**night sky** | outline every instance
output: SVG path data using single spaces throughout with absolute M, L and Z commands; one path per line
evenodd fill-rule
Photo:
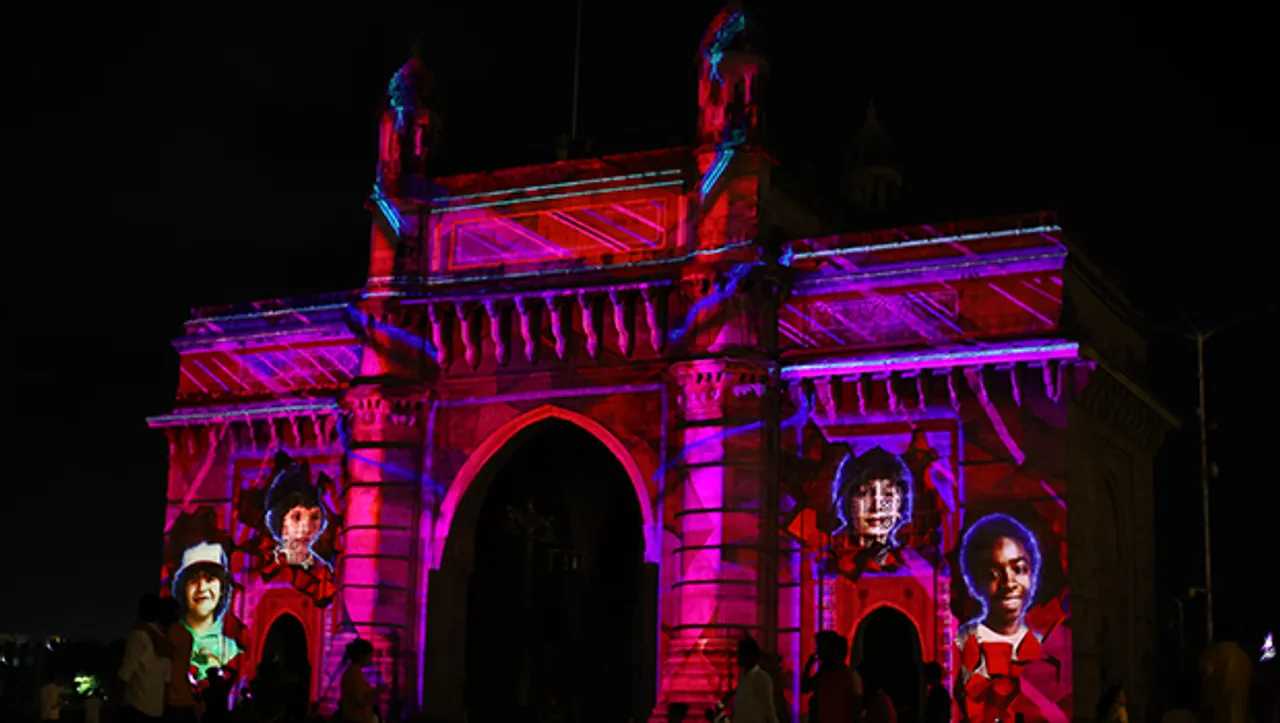
M 159 15 L 53 17 L 8 31 L 11 72 L 3 129 L 6 188 L 4 255 L 4 491 L 0 495 L 0 631 L 117 638 L 127 626 L 138 594 L 156 588 L 168 449 L 162 434 L 146 429 L 145 416 L 169 411 L 177 380 L 177 357 L 170 345 L 190 307 L 356 288 L 366 273 L 369 216 L 362 208 L 374 171 L 376 118 L 387 80 L 419 36 L 438 83 L 449 171 L 551 161 L 555 139 L 569 127 L 574 5 L 564 1 L 501 4 L 421 2 L 369 14 L 308 14 L 256 7 L 252 16 L 169 23 Z M 1268 303 L 1277 159 L 1266 42 L 1211 18 L 1031 16 L 891 17 L 862 2 L 833 14 L 830 4 L 792 1 L 761 9 L 773 71 L 768 122 L 784 166 L 829 181 L 872 99 L 906 157 L 905 201 L 932 221 L 1041 208 L 1061 208 L 1069 231 L 1157 323 L 1176 323 L 1185 311 L 1209 326 Z M 603 152 L 682 142 L 694 130 L 695 47 L 719 4 L 702 0 L 619 3 L 585 0 L 580 130 Z M 1215 483 L 1217 604 L 1257 618 L 1275 600 L 1251 592 L 1256 570 L 1275 567 L 1263 554 L 1280 498 L 1263 455 L 1279 394 L 1266 350 L 1275 346 L 1275 324 L 1264 320 L 1236 327 L 1210 343 L 1210 411 L 1219 423 L 1213 442 L 1222 477 Z M 1180 589 L 1201 584 L 1193 346 L 1168 334 L 1153 345 L 1152 384 L 1188 424 L 1169 444 L 1158 482 L 1163 606 Z

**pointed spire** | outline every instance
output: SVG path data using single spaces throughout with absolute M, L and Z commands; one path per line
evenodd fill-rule
M 411 47 L 411 58 L 421 61 L 423 58 L 423 52 L 422 43 L 420 38 L 415 38 Z
M 896 196 L 902 184 L 902 179 L 894 140 L 879 122 L 877 109 L 873 101 L 869 101 L 864 121 L 855 136 L 852 151 L 852 162 L 846 180 L 846 189 L 855 207 L 864 211 L 884 210 Z
M 878 121 L 878 116 L 874 101 L 869 101 L 864 122 L 857 134 L 855 142 L 855 167 L 880 166 L 890 168 L 896 166 L 896 148 L 893 139 Z

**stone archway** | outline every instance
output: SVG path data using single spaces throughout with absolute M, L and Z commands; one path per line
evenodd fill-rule
M 922 711 L 923 691 L 923 650 L 918 626 L 908 615 L 896 607 L 888 604 L 883 604 L 874 608 L 861 619 L 856 629 L 852 646 L 854 660 L 863 676 L 865 690 L 868 694 L 877 689 L 883 689 L 892 699 L 900 720 L 916 720 Z
M 652 508 L 644 478 L 621 444 L 600 424 L 558 407 L 544 407 L 514 420 L 492 434 L 468 459 L 446 497 L 434 529 L 434 569 L 429 572 L 423 704 L 427 712 L 443 719 L 455 719 L 469 700 L 468 719 L 483 720 L 485 714 L 505 719 L 555 698 L 561 705 L 578 704 L 586 717 L 647 715 L 652 706 L 657 642 L 657 565 L 647 561 L 656 551 Z M 530 501 L 552 524 L 554 543 L 528 542 L 508 529 L 509 513 Z M 620 669 L 603 671 L 600 660 L 619 660 Z M 580 566 L 570 571 L 564 560 Z M 634 666 L 636 658 L 651 664 Z
M 274 619 L 263 637 L 256 669 L 257 675 L 277 679 L 281 684 L 279 690 L 283 692 L 282 702 L 289 715 L 306 716 L 310 702 L 313 671 L 309 659 L 310 648 L 305 627 L 301 620 L 289 613 L 282 613 Z
M 430 568 L 434 570 L 441 568 L 446 554 L 467 558 L 470 554 L 469 545 L 463 540 L 456 540 L 450 545 L 450 533 L 456 522 L 464 526 L 474 526 L 475 509 L 460 508 L 464 500 L 478 492 L 481 496 L 493 481 L 492 472 L 519 447 L 521 436 L 526 436 L 539 423 L 550 420 L 559 420 L 568 422 L 588 432 L 609 450 L 623 467 L 639 504 L 645 539 L 645 561 L 657 564 L 662 558 L 662 529 L 654 511 L 653 494 L 648 479 L 626 447 L 606 426 L 586 415 L 555 405 L 544 405 L 507 422 L 487 437 L 471 454 L 455 476 L 446 493 L 434 522 L 430 552 Z

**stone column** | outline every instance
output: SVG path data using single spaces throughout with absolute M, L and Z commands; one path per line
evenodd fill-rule
M 343 540 L 340 600 L 350 625 L 346 634 L 336 636 L 329 656 L 340 657 L 344 645 L 357 635 L 375 644 L 379 681 L 390 688 L 383 702 L 416 700 L 418 664 L 414 648 L 416 617 L 416 582 L 419 562 L 417 527 L 421 510 L 420 469 L 424 436 L 422 419 L 423 393 L 418 389 L 368 386 L 351 389 L 343 403 L 350 417 L 344 490 L 345 526 Z M 383 706 L 384 716 L 392 710 Z
M 736 642 L 746 633 L 757 638 L 765 650 L 772 650 L 776 642 L 761 635 L 769 618 L 776 620 L 776 579 L 763 586 L 775 594 L 761 596 L 762 575 L 776 574 L 776 539 L 764 540 L 760 534 L 777 527 L 762 522 L 762 503 L 766 497 L 766 426 L 760 422 L 766 410 L 762 397 L 767 385 L 767 371 L 755 365 L 729 359 L 707 359 L 676 363 L 670 368 L 680 391 L 678 464 L 673 471 L 681 479 L 675 496 L 680 547 L 674 561 L 679 571 L 672 602 L 676 606 L 675 625 L 662 669 L 661 705 L 674 701 L 688 702 L 696 712 L 730 690 L 736 680 Z

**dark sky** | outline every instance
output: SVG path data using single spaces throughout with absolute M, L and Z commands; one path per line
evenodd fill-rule
M 421 2 L 362 15 L 254 10 L 253 17 L 168 22 L 161 15 L 50 17 L 9 32 L 10 70 L 3 134 L 6 164 L 4 360 L 5 485 L 0 497 L 0 630 L 114 637 L 125 627 L 138 592 L 154 588 L 158 571 L 167 446 L 143 418 L 169 409 L 176 382 L 176 356 L 169 344 L 192 306 L 356 288 L 366 272 L 369 217 L 362 207 L 374 170 L 374 120 L 388 79 L 419 35 L 438 80 L 449 166 L 469 170 L 551 159 L 554 138 L 569 128 L 573 0 L 503 5 Z M 824 177 L 847 148 L 870 98 L 907 157 L 907 193 L 938 220 L 1001 211 L 1061 208 L 1075 234 L 1159 322 L 1186 311 L 1212 323 L 1267 302 L 1277 153 L 1263 39 L 1209 18 L 1027 16 L 890 17 L 858 2 L 846 10 L 795 0 L 762 8 L 774 73 L 769 121 L 783 163 Z M 690 135 L 694 121 L 694 63 L 697 40 L 719 4 L 702 0 L 619 3 L 585 0 L 580 130 L 604 148 Z M 1210 345 L 1212 411 L 1221 423 L 1214 441 L 1223 476 L 1214 491 L 1222 523 L 1215 545 L 1220 602 L 1248 611 L 1250 571 L 1266 566 L 1259 534 L 1280 504 L 1261 454 L 1277 394 L 1264 350 L 1275 342 L 1273 325 L 1254 323 L 1223 334 Z M 1169 455 L 1159 489 L 1170 551 L 1162 559 L 1168 589 L 1200 584 L 1195 456 Z M 1194 360 L 1189 343 L 1170 336 L 1157 343 L 1152 382 L 1194 429 Z M 1195 434 L 1183 433 L 1170 447 L 1194 451 Z

